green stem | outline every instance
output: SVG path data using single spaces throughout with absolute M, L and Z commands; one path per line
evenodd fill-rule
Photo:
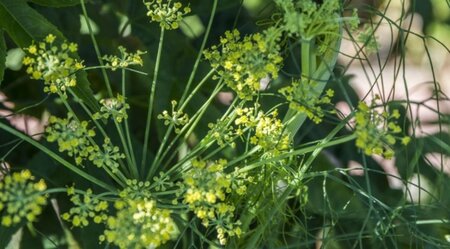
M 332 145 L 336 145 L 336 141 L 344 143 L 342 141 L 346 142 L 346 139 L 350 139 L 348 141 L 352 140 L 352 139 L 356 138 L 356 134 L 354 133 L 350 136 L 342 138 L 345 140 L 337 140 L 331 141 L 336 135 L 339 131 L 343 129 L 350 119 L 353 117 L 354 113 L 352 113 L 352 114 L 348 116 L 336 127 L 323 139 L 315 146 L 317 147 L 312 153 L 305 163 L 303 164 L 299 175 L 303 176 L 310 167 L 312 163 L 316 158 L 319 154 L 325 147 L 322 147 L 322 145 L 328 145 L 330 142 Z
M 241 172 L 247 172 L 271 162 L 275 162 L 294 156 L 298 156 L 307 154 L 316 151 L 316 150 L 334 146 L 348 142 L 353 140 L 356 139 L 356 134 L 351 134 L 351 135 L 340 137 L 334 140 L 329 141 L 326 143 L 320 143 L 322 142 L 317 143 L 317 145 L 312 146 L 290 152 L 285 153 L 279 156 L 268 159 L 263 161 L 259 161 L 253 164 L 243 167 L 238 171 Z M 232 160 L 233 164 L 237 163 L 240 161 L 236 160 Z M 232 165 L 231 161 L 228 165 L 228 167 L 232 166 Z
M 136 174 L 138 172 L 137 165 L 135 157 L 135 155 L 131 139 L 130 131 L 128 123 L 128 119 L 124 119 L 126 120 L 123 120 L 125 127 L 125 133 L 128 144 L 128 147 L 130 155 L 126 155 L 128 156 L 126 157 L 131 156 L 132 165 L 134 166 L 134 174 Z M 125 81 L 126 83 L 125 71 L 126 70 L 122 69 L 122 95 L 126 100 L 126 88 Z
M 149 98 L 148 107 L 146 126 L 145 131 L 144 139 L 143 154 L 142 152 L 143 157 L 141 163 L 141 172 L 144 172 L 144 168 L 146 163 L 148 151 L 148 146 L 151 124 L 152 115 L 154 98 L 156 86 L 157 78 L 159 70 L 160 63 L 162 50 L 164 39 L 164 33 L 165 29 L 161 27 L 161 30 L 159 42 L 157 55 L 155 65 L 153 79 L 151 87 L 151 90 Z
M 104 78 L 109 96 L 113 98 L 113 95 L 110 82 L 108 76 L 104 67 L 105 67 L 99 48 L 92 29 L 87 13 L 86 7 L 84 1 L 85 0 L 80 0 L 81 5 L 82 9 L 83 15 L 85 19 L 89 32 L 98 60 L 101 67 L 102 74 Z
M 219 83 L 219 84 L 213 92 L 210 97 L 202 106 L 199 110 L 189 121 L 182 129 L 179 134 L 177 134 L 175 138 L 171 140 L 171 143 L 166 147 L 164 151 L 160 157 L 156 158 L 154 162 L 158 162 L 158 163 L 154 165 L 157 165 L 163 161 L 181 136 L 185 131 L 185 130 L 189 128 L 189 129 L 184 136 L 183 142 L 184 141 L 186 141 L 189 136 L 193 131 L 193 130 L 201 119 L 210 104 L 216 95 L 220 90 L 223 86 L 223 85 Z M 171 162 L 176 155 L 176 153 L 173 153 L 169 158 L 163 168 L 165 168 L 169 162 Z M 146 179 L 150 178 L 154 172 L 154 170 L 148 174 Z M 163 146 L 159 148 L 163 148 L 166 146 Z M 152 170 L 154 166 L 152 166 Z
M 339 36 L 334 44 L 330 44 L 330 48 L 326 54 L 325 53 L 321 59 L 321 63 L 317 66 L 317 56 L 315 53 L 316 50 L 314 46 L 315 42 L 314 38 L 307 40 L 301 40 L 301 59 L 302 77 L 308 80 L 313 80 L 318 83 L 314 91 L 315 92 L 320 95 L 323 91 L 331 75 L 333 69 L 336 63 L 343 32 L 342 24 L 340 24 Z M 292 109 L 289 109 L 283 120 L 287 127 L 286 131 L 289 133 L 292 140 L 306 119 L 306 114 L 300 113 Z
M 207 40 L 211 29 L 215 14 L 217 6 L 218 0 L 214 0 L 209 20 L 202 43 L 195 62 L 189 79 L 184 92 L 179 102 L 181 104 L 183 103 L 185 98 L 194 79 L 197 71 L 198 66 L 202 57 L 203 51 L 206 45 Z
M 170 124 L 165 134 L 162 142 L 159 148 L 148 173 L 146 179 L 151 177 L 155 171 L 157 166 L 162 160 L 170 150 L 183 132 L 189 127 L 195 127 L 190 125 L 191 121 L 194 117 L 192 117 L 190 121 L 185 125 L 177 136 L 172 140 L 170 145 L 164 150 L 174 126 L 173 124 Z M 185 107 L 196 93 L 203 85 L 207 80 L 215 72 L 212 69 L 202 80 L 192 92 L 180 108 L 179 111 L 182 112 Z M 205 109 L 211 102 L 217 93 L 217 88 L 206 102 L 200 109 L 200 111 Z M 217 85 L 220 86 L 221 84 Z
M 139 175 L 138 170 L 137 172 L 137 167 L 133 162 L 131 158 L 131 153 L 127 145 L 127 143 L 125 137 L 123 133 L 122 128 L 117 121 L 113 118 L 114 123 L 120 139 L 122 144 L 122 146 L 126 155 L 126 160 L 128 164 L 128 168 L 134 178 L 137 179 Z
M 182 111 L 183 111 L 186 106 L 192 98 L 200 89 L 203 85 L 205 83 L 206 83 L 209 78 L 214 74 L 215 70 L 216 69 L 211 69 L 207 74 L 199 83 L 189 95 L 185 101 L 181 104 L 179 110 Z
M 93 66 L 89 67 L 86 67 L 81 70 L 86 71 L 98 69 L 112 69 L 115 67 L 109 66 Z M 129 68 L 122 68 L 120 69 L 133 72 L 143 75 L 149 75 L 145 72 L 143 72 L 135 69 Z
M 83 171 L 76 166 L 65 160 L 54 152 L 50 150 L 39 142 L 20 132 L 10 127 L 3 123 L 0 123 L 0 128 L 9 133 L 21 139 L 35 147 L 43 152 L 73 172 L 93 183 L 109 191 L 116 192 L 116 191 L 113 187 L 98 179 Z

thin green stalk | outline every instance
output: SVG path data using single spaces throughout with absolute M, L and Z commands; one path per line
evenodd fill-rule
M 139 175 L 137 168 L 137 167 L 133 162 L 130 155 L 131 155 L 131 153 L 127 145 L 127 143 L 125 137 L 123 133 L 122 128 L 119 124 L 115 119 L 113 119 L 115 126 L 122 144 L 122 146 L 126 155 L 126 160 L 128 164 L 128 168 L 132 175 L 134 177 L 137 179 Z
M 183 111 L 186 106 L 192 98 L 200 89 L 203 85 L 205 83 L 206 83 L 209 78 L 214 74 L 215 70 L 216 69 L 211 69 L 207 74 L 199 83 L 189 95 L 185 101 L 181 104 L 179 110 L 182 111 Z
M 186 141 L 189 136 L 193 131 L 193 130 L 201 119 L 206 111 L 208 106 L 215 96 L 218 91 L 222 88 L 222 86 L 218 86 L 216 90 L 212 93 L 211 97 L 207 101 L 191 119 L 189 122 L 181 131 L 171 142 L 167 147 L 163 154 L 162 155 L 160 161 L 163 161 L 166 157 L 167 155 L 184 132 L 188 127 L 189 129 L 184 136 L 183 142 L 184 141 Z M 168 164 L 173 160 L 176 155 L 175 153 L 171 154 L 171 155 L 163 166 L 163 168 L 169 167 L 168 166 Z
M 125 129 L 125 133 L 128 144 L 128 148 L 130 153 L 131 154 L 126 156 L 131 156 L 132 165 L 134 165 L 135 170 L 137 173 L 137 165 L 135 157 L 135 155 L 131 139 L 130 131 L 128 123 L 128 119 L 125 119 L 124 121 Z M 126 88 L 125 83 L 126 79 L 125 75 L 125 71 L 126 70 L 122 69 L 122 95 L 126 100 Z
M 91 67 L 86 67 L 81 70 L 86 71 L 98 69 L 115 69 L 115 67 L 109 66 L 89 66 Z M 143 75 L 149 75 L 145 72 L 143 72 L 135 69 L 129 68 L 121 68 L 124 70 L 137 73 Z
M 141 172 L 144 172 L 144 168 L 146 163 L 148 151 L 148 146 L 151 124 L 152 115 L 154 98 L 156 86 L 157 78 L 159 71 L 160 62 L 161 58 L 162 50 L 164 39 L 164 33 L 165 29 L 161 26 L 161 30 L 159 42 L 157 55 L 155 65 L 153 79 L 151 87 L 151 90 L 149 98 L 148 107 L 146 126 L 145 131 L 144 139 L 143 154 L 142 152 L 143 157 L 141 163 Z
M 165 134 L 162 142 L 159 148 L 148 173 L 147 178 L 151 177 L 155 171 L 157 166 L 171 149 L 173 145 L 178 139 L 185 129 L 190 126 L 190 122 L 184 126 L 181 131 L 172 141 L 170 145 L 166 149 L 166 144 L 175 125 L 170 124 Z M 190 100 L 203 85 L 207 80 L 208 78 L 212 76 L 213 70 L 211 70 L 202 80 L 192 92 L 180 108 L 179 111 L 182 111 Z M 217 89 L 213 93 L 200 110 L 206 109 L 204 106 L 208 106 L 217 93 Z M 217 85 L 220 86 L 221 84 Z
M 255 163 L 241 168 L 238 172 L 247 172 L 271 162 L 275 162 L 294 156 L 298 156 L 307 154 L 316 151 L 316 150 L 330 147 L 342 144 L 356 139 L 356 134 L 350 134 L 352 135 L 343 136 L 338 138 L 334 140 L 328 141 L 327 143 L 323 143 L 319 142 L 315 145 L 285 153 L 279 156 L 264 160 L 265 161 L 259 161 Z M 234 160 L 229 163 L 228 167 L 239 162 L 246 157 L 241 157 L 240 160 Z
M 224 86 L 222 83 L 222 79 L 218 84 L 216 89 L 213 91 L 212 95 L 199 110 L 200 114 L 198 117 L 193 117 L 193 121 L 194 119 L 195 121 L 191 126 L 190 124 L 190 129 L 188 130 L 184 136 L 185 141 L 192 133 L 198 122 L 200 122 L 201 118 L 204 114 L 206 111 L 206 107 L 209 106 L 210 103 L 213 99 L 213 95 L 215 98 L 215 96 Z M 229 107 L 226 112 L 221 118 L 226 117 L 238 100 L 238 98 L 235 98 L 232 103 Z
M 349 115 L 336 127 L 323 139 L 321 141 L 318 145 L 324 145 L 331 142 L 331 139 L 333 139 L 339 131 L 343 129 L 347 123 L 353 116 L 354 112 L 350 115 Z M 325 147 L 317 147 L 312 153 L 305 163 L 303 164 L 299 175 L 301 176 L 306 173 L 306 172 L 310 167 L 312 163 L 316 158 L 319 154 Z
M 182 96 L 180 99 L 180 104 L 184 104 L 184 100 L 195 77 L 198 67 L 199 64 L 202 57 L 204 48 L 205 48 L 206 44 L 212 25 L 214 19 L 217 6 L 218 2 L 218 0 L 214 0 L 211 12 L 210 17 L 201 46 L 195 62 L 189 79 Z
M 50 150 L 39 142 L 20 132 L 10 127 L 5 124 L 0 122 L 0 128 L 9 133 L 21 139 L 35 147 L 43 152 L 73 172 L 93 183 L 109 191 L 116 192 L 115 188 L 96 178 L 85 172 L 76 166 L 65 160 L 54 152 Z
M 104 67 L 105 66 L 96 40 L 90 23 L 89 20 L 84 0 L 80 0 L 81 5 L 82 9 L 83 15 L 85 19 L 90 36 L 100 65 L 101 67 L 102 74 L 104 78 L 109 96 L 113 98 L 113 95 L 110 82 L 108 76 Z

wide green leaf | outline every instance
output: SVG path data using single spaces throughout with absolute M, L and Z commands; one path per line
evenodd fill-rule
M 0 0 L 0 28 L 4 29 L 15 43 L 20 47 L 27 47 L 34 41 L 38 41 L 44 39 L 49 34 L 55 35 L 58 39 L 67 40 L 60 31 L 44 17 L 31 7 L 23 0 Z M 91 109 L 96 110 L 98 109 L 98 104 L 89 86 L 89 82 L 87 79 L 87 74 L 83 71 L 77 74 L 77 85 L 74 89 L 75 94 L 91 108 Z
M 3 80 L 5 67 L 6 57 L 6 46 L 3 33 L 3 30 L 0 29 L 0 87 Z
M 51 7 L 65 7 L 72 6 L 80 4 L 80 0 L 28 0 L 31 2 L 39 5 Z

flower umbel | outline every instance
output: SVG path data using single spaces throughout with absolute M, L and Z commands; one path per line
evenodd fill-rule
M 49 34 L 44 41 L 37 44 L 33 44 L 24 49 L 28 55 L 23 60 L 23 64 L 27 67 L 26 71 L 33 79 L 40 80 L 38 79 L 44 80 L 44 92 L 58 93 L 59 92 L 64 95 L 67 88 L 76 86 L 76 77 L 75 72 L 84 68 L 82 62 L 74 58 L 74 54 L 77 50 L 77 44 L 64 42 L 59 45 L 55 44 L 56 36 Z
M 52 116 L 50 117 L 49 121 L 49 125 L 46 129 L 47 135 L 47 141 L 52 142 L 57 141 L 59 147 L 59 151 L 62 152 L 67 151 L 68 155 L 74 157 L 77 164 L 81 164 L 84 159 L 88 158 L 91 152 L 93 152 L 95 148 L 88 139 L 95 136 L 94 130 L 88 128 L 88 121 L 79 121 L 73 114 L 69 112 L 67 119 L 62 119 Z
M 127 111 L 130 107 L 125 101 L 125 97 L 119 94 L 118 93 L 116 98 L 103 99 L 99 101 L 101 105 L 100 112 L 95 113 L 93 116 L 94 119 L 98 119 L 102 118 L 106 119 L 110 117 L 111 117 L 116 121 L 119 123 L 128 118 Z
M 326 91 L 325 95 L 321 97 L 319 92 L 316 89 L 318 83 L 315 81 L 307 79 L 303 79 L 299 81 L 293 81 L 291 85 L 283 88 L 278 91 L 285 96 L 290 108 L 297 111 L 301 113 L 305 113 L 308 117 L 310 119 L 317 124 L 321 122 L 325 114 L 321 106 L 322 105 L 331 103 L 331 99 L 334 95 L 334 91 L 330 89 Z
M 175 110 L 177 103 L 174 99 L 171 102 L 172 107 L 171 114 L 167 111 L 166 110 L 157 116 L 159 120 L 160 119 L 166 120 L 164 122 L 165 126 L 166 125 L 172 124 L 175 128 L 175 132 L 177 133 L 181 132 L 180 127 L 186 125 L 189 121 L 189 116 L 180 110 Z
M 101 223 L 107 220 L 108 202 L 101 200 L 93 194 L 92 190 L 90 188 L 82 195 L 74 192 L 74 188 L 70 187 L 67 192 L 69 196 L 71 196 L 70 200 L 75 206 L 70 209 L 69 212 L 64 213 L 62 216 L 63 219 L 71 222 L 73 226 L 78 227 L 85 227 L 89 225 L 89 221 L 92 220 L 96 223 Z
M 141 55 L 145 54 L 145 52 L 138 50 L 134 53 L 129 53 L 123 46 L 119 46 L 120 56 L 121 57 L 111 55 L 107 55 L 102 58 L 106 61 L 106 66 L 111 68 L 112 72 L 118 69 L 119 68 L 126 68 L 130 66 L 131 65 L 138 65 L 143 66 L 143 59 L 142 61 Z
M 10 175 L 6 175 L 0 182 L 0 214 L 2 212 L 1 225 L 8 227 L 19 223 L 24 220 L 27 222 L 32 222 L 36 220 L 37 216 L 41 214 L 43 209 L 47 202 L 47 196 L 41 192 L 47 189 L 46 183 L 42 179 L 37 182 L 34 182 L 35 178 L 29 170 L 23 170 L 20 172 L 13 173 Z
M 405 136 L 401 137 L 400 134 L 402 131 L 401 127 L 395 121 L 400 117 L 399 110 L 394 110 L 391 115 L 387 112 L 380 113 L 370 107 L 365 102 L 360 102 L 355 117 L 356 124 L 355 127 L 355 132 L 357 136 L 356 142 L 356 146 L 362 149 L 366 155 L 371 155 L 376 154 L 381 155 L 386 158 L 391 158 L 394 156 L 394 152 L 391 147 L 399 140 L 405 145 L 410 141 L 409 137 Z
M 240 42 L 240 34 L 238 30 L 229 31 L 225 32 L 225 36 L 221 38 L 219 46 L 212 46 L 211 49 L 204 52 L 205 58 L 210 61 L 212 67 L 216 68 L 218 76 L 223 78 L 224 82 L 233 90 L 236 92 L 238 97 L 243 99 L 250 100 L 259 92 L 262 79 L 268 77 L 277 78 L 282 61 L 280 54 L 279 40 L 281 36 L 280 30 L 273 28 L 269 28 L 263 32 L 244 37 Z
M 135 179 L 129 179 L 126 181 L 127 187 L 121 191 L 119 195 L 121 198 L 134 200 L 143 199 L 150 199 L 151 197 L 150 186 L 150 182 L 148 181 L 142 182 L 144 181 L 139 181 Z
M 152 0 L 148 2 L 144 2 L 148 10 L 147 14 L 151 19 L 151 21 L 155 22 L 159 22 L 161 27 L 168 30 L 173 29 L 177 29 L 183 17 L 187 14 L 191 12 L 191 8 L 187 7 L 182 8 L 182 4 L 179 2 L 172 2 L 172 0 Z
M 100 236 L 100 241 L 106 241 L 117 246 L 122 249 L 137 248 L 156 248 L 170 240 L 176 236 L 178 232 L 176 225 L 170 216 L 170 210 L 158 208 L 154 200 L 146 199 L 142 199 L 136 200 L 128 199 L 124 201 L 120 200 L 115 202 L 116 215 L 108 217 L 106 228 L 103 235 Z
M 261 112 L 256 116 L 257 123 L 254 129 L 255 130 L 254 134 L 250 139 L 250 143 L 260 146 L 261 150 L 264 152 L 266 157 L 268 157 L 279 155 L 281 151 L 287 151 L 290 147 L 290 142 L 289 135 L 284 132 L 284 126 L 281 120 L 277 118 L 278 113 L 275 111 L 267 115 Z
M 202 224 L 206 227 L 212 225 L 216 230 L 219 241 L 223 246 L 227 241 L 227 236 L 240 236 L 241 230 L 239 226 L 241 221 L 236 220 L 234 213 L 235 207 L 233 203 L 226 200 L 227 195 L 234 193 L 240 195 L 245 194 L 246 190 L 245 181 L 238 180 L 234 173 L 227 175 L 224 171 L 227 161 L 222 159 L 208 165 L 204 160 L 192 160 L 192 169 L 186 172 L 183 177 L 185 192 L 183 198 L 183 202 L 189 205 L 189 209 L 193 211 L 198 218 L 202 220 Z
M 109 169 L 114 173 L 118 170 L 119 166 L 120 165 L 118 161 L 125 158 L 125 154 L 121 153 L 119 147 L 117 146 L 113 146 L 109 138 L 105 138 L 104 142 L 102 145 L 103 151 L 96 145 L 94 146 L 94 150 L 90 152 L 88 159 L 93 162 L 93 164 L 100 168 L 105 167 Z

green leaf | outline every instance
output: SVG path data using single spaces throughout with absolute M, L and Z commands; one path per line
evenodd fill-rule
M 21 228 L 17 230 L 11 238 L 11 240 L 6 247 L 6 249 L 15 249 L 20 248 L 21 238 L 22 240 L 23 229 Z
M 53 7 L 65 7 L 74 6 L 80 4 L 80 0 L 27 0 L 29 1 L 36 4 L 44 6 Z
M 0 29 L 0 87 L 3 80 L 5 67 L 6 67 L 6 46 L 3 33 L 3 30 Z
M 0 28 L 4 29 L 15 43 L 20 47 L 27 47 L 34 41 L 39 41 L 44 39 L 49 34 L 54 34 L 58 39 L 67 40 L 58 29 L 39 13 L 28 5 L 24 0 L 0 0 Z M 77 74 L 77 85 L 74 89 L 75 94 L 89 106 L 92 110 L 96 111 L 99 109 L 98 104 L 89 86 L 86 72 L 82 71 Z

